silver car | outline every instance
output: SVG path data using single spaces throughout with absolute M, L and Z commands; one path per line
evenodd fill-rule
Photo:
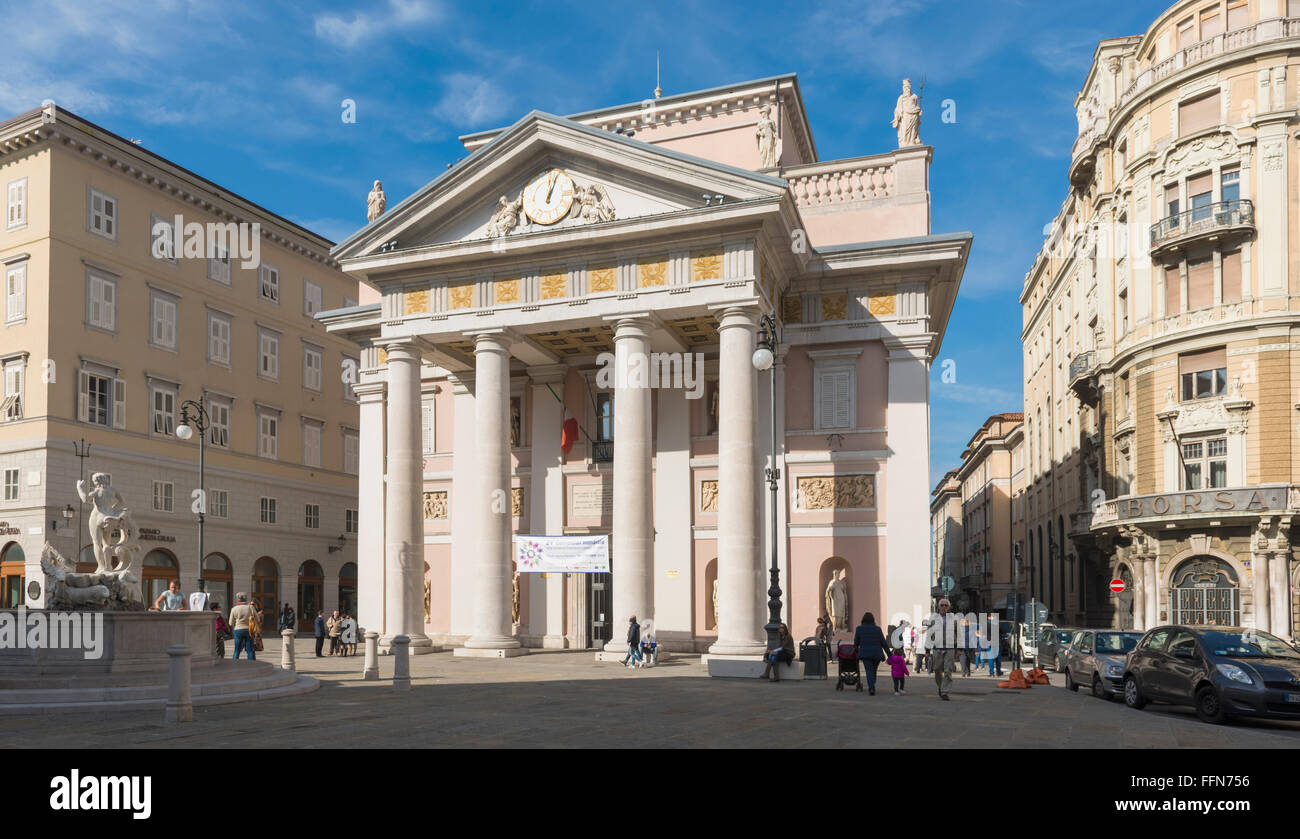
M 1065 671 L 1066 687 L 1075 692 L 1080 686 L 1089 687 L 1094 696 L 1103 699 L 1112 699 L 1123 694 L 1123 675 L 1126 657 L 1144 635 L 1140 632 L 1109 630 L 1081 630 L 1076 632 L 1065 654 Z

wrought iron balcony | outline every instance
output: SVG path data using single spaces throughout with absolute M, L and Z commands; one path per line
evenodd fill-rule
M 1252 201 L 1244 200 L 1224 201 L 1190 209 L 1163 219 L 1150 227 L 1150 247 L 1153 257 L 1164 251 L 1175 249 L 1191 240 L 1203 238 L 1216 238 L 1233 233 L 1254 233 L 1254 211 Z
M 608 463 L 613 462 L 613 441 L 600 441 L 594 440 L 590 442 L 591 448 L 591 458 L 593 462 L 604 463 Z
M 1097 353 L 1093 349 L 1076 354 L 1072 359 L 1069 366 L 1069 386 L 1081 400 L 1088 404 L 1094 404 L 1098 396 L 1097 379 L 1095 372 L 1097 365 Z

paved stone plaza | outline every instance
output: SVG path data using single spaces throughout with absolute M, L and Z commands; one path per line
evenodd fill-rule
M 772 683 L 707 678 L 697 656 L 680 656 L 651 669 L 633 670 L 595 662 L 589 652 L 542 652 L 507 660 L 460 659 L 447 652 L 413 658 L 411 693 L 395 696 L 389 680 L 362 682 L 362 657 L 315 659 L 311 640 L 296 643 L 299 672 L 322 679 L 321 690 L 301 697 L 195 709 L 195 723 L 163 726 L 161 711 L 75 716 L 64 726 L 36 725 L 31 717 L 0 718 L 0 747 L 101 747 L 228 748 L 245 740 L 250 747 L 732 747 L 878 748 L 882 747 L 1145 748 L 1177 747 L 1300 748 L 1300 723 L 1252 721 L 1230 726 L 1205 726 L 1188 710 L 1151 706 L 1142 712 L 1065 690 L 1055 675 L 1052 686 L 1023 691 L 998 690 L 988 677 L 955 678 L 951 703 L 938 701 L 932 677 L 909 678 L 909 695 L 895 697 L 885 677 L 876 697 L 834 690 L 834 680 Z M 279 643 L 268 641 L 264 657 L 279 662 Z M 391 677 L 391 659 L 380 658 L 381 673 Z

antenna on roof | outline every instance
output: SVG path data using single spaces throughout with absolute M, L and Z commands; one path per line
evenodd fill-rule
M 661 99 L 663 91 L 660 85 L 660 56 L 658 51 L 656 51 L 656 87 L 654 90 L 654 99 Z

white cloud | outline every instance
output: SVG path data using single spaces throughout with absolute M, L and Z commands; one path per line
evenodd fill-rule
M 443 78 L 444 93 L 432 110 L 435 116 L 457 128 L 491 128 L 489 124 L 503 117 L 512 108 L 512 97 L 496 83 L 485 76 L 467 73 L 454 73 Z
M 391 32 L 417 25 L 435 22 L 443 17 L 442 8 L 429 0 L 389 0 L 387 8 L 373 12 L 355 12 L 350 20 L 345 20 L 341 15 L 325 14 L 317 15 L 314 20 L 315 35 L 345 49 L 352 49 L 362 43 Z

